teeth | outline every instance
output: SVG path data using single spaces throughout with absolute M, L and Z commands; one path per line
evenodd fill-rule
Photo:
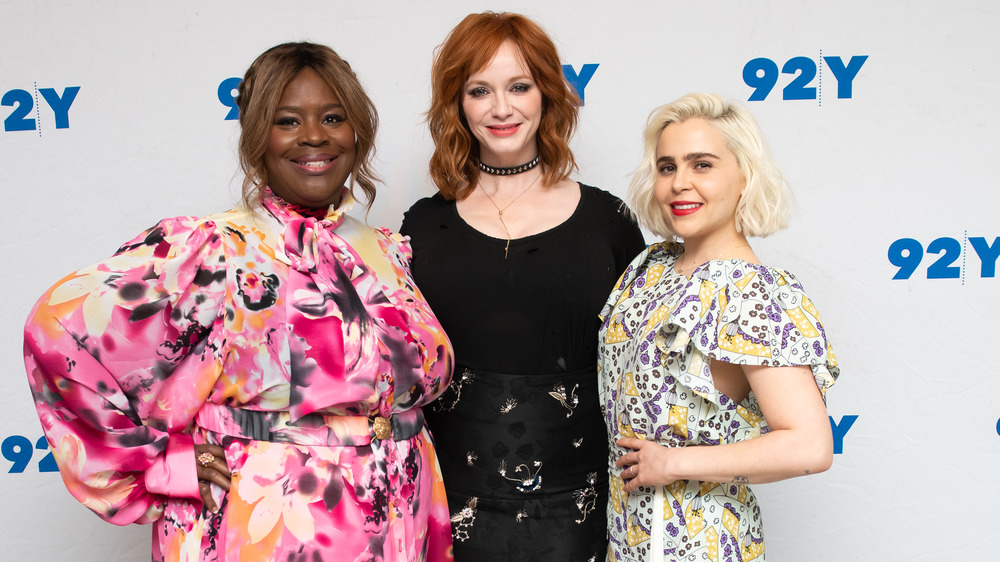
M 332 158 L 327 160 L 303 162 L 299 163 L 301 165 L 307 167 L 317 168 L 322 167 L 332 162 Z
M 673 205 L 675 209 L 682 210 L 687 210 L 696 208 L 700 206 L 700 204 L 677 204 Z

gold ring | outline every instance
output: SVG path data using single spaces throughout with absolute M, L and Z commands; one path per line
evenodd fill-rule
M 199 454 L 197 458 L 198 463 L 202 466 L 206 467 L 215 461 L 216 457 L 212 453 L 208 452 L 204 452 Z

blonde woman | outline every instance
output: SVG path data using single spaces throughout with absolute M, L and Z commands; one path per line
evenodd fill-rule
M 832 438 L 823 397 L 839 373 L 819 315 L 797 279 L 786 270 L 760 264 L 747 238 L 768 235 L 785 226 L 791 196 L 753 118 L 745 109 L 711 94 L 690 94 L 652 112 L 644 134 L 645 156 L 631 184 L 630 198 L 641 223 L 668 241 L 653 245 L 631 262 L 602 311 L 599 364 L 602 382 L 600 395 L 610 438 L 609 560 L 765 560 L 760 510 L 749 484 L 769 482 L 825 471 L 832 463 Z

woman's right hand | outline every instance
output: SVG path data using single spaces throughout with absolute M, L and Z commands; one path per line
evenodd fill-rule
M 210 484 L 214 483 L 228 491 L 230 487 L 231 474 L 225 460 L 225 452 L 219 445 L 207 444 L 195 444 L 195 460 L 200 493 L 205 507 L 214 513 L 218 513 L 218 506 L 212 496 Z M 202 459 L 208 459 L 208 454 L 213 458 L 208 463 L 202 464 Z

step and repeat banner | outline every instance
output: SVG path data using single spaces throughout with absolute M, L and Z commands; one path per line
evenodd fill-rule
M 252 59 L 273 44 L 301 39 L 329 44 L 352 64 L 379 110 L 378 169 L 384 181 L 367 221 L 395 229 L 411 203 L 434 192 L 426 171 L 431 145 L 425 123 L 432 53 L 450 29 L 472 10 L 518 11 L 535 19 L 555 38 L 567 76 L 585 102 L 574 142 L 581 180 L 622 195 L 641 154 L 641 129 L 651 109 L 692 91 L 711 91 L 743 102 L 757 117 L 798 199 L 789 229 L 753 243 L 763 261 L 795 272 L 822 312 L 844 374 L 827 397 L 836 454 L 832 470 L 816 476 L 755 487 L 762 505 L 770 560 L 997 560 L 1000 538 L 994 506 L 1000 499 L 1000 376 L 989 354 L 998 347 L 1000 221 L 996 221 L 1000 72 L 1000 5 L 979 1 L 876 3 L 854 0 L 804 3 L 757 0 L 684 2 L 671 0 L 621 2 L 307 1 L 284 2 L 0 1 L 0 188 L 2 192 L 0 310 L 0 413 L 2 424 L 0 560 L 147 560 L 150 548 L 149 527 L 118 528 L 101 521 L 68 494 L 58 474 L 32 404 L 22 362 L 22 323 L 37 297 L 64 274 L 104 257 L 162 217 L 206 214 L 233 207 L 239 191 L 234 89 Z

